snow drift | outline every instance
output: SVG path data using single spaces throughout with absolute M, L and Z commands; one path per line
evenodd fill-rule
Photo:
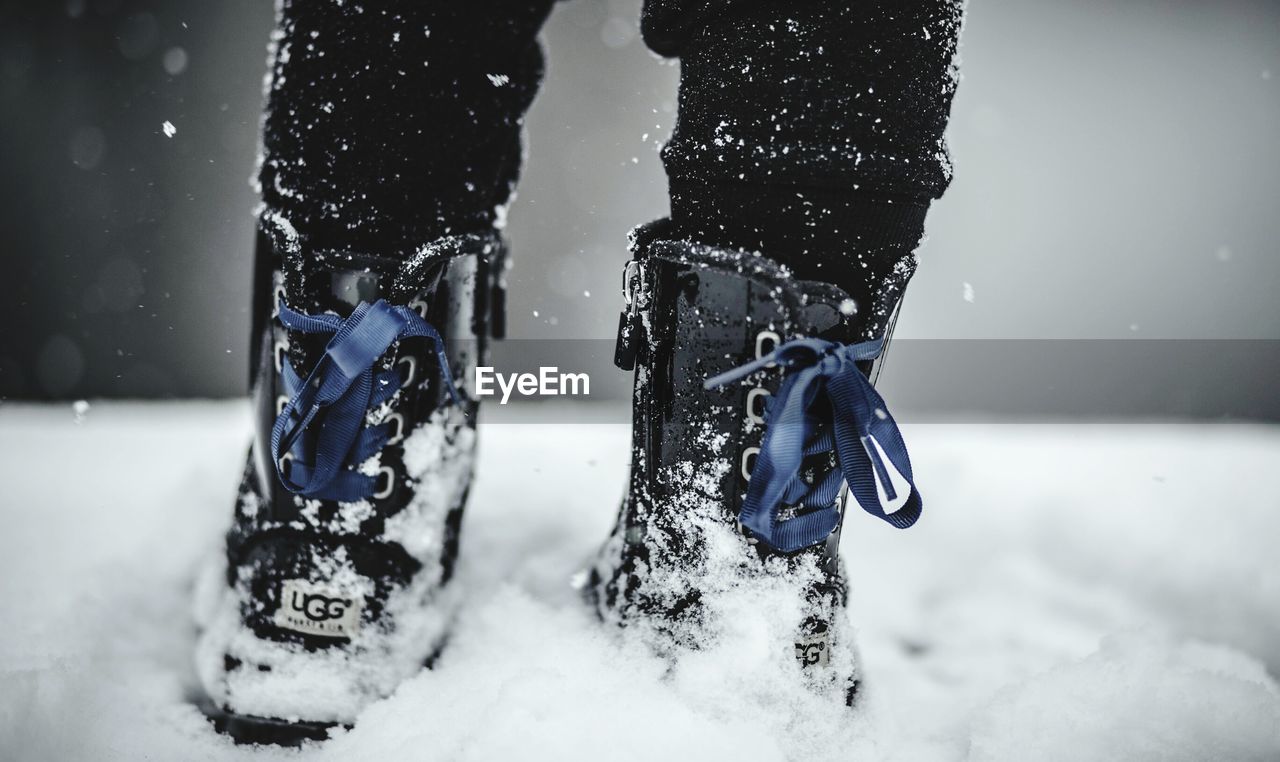
M 766 679 L 774 662 L 764 653 L 771 613 L 745 600 L 717 646 L 671 662 L 592 618 L 570 583 L 612 525 L 627 455 L 627 428 L 613 424 L 506 423 L 480 426 L 479 478 L 466 522 L 458 584 L 463 599 L 454 635 L 439 662 L 363 713 L 356 727 L 302 753 L 319 759 L 558 760 L 775 760 L 1280 759 L 1280 555 L 1273 550 L 1280 526 L 1280 431 L 1261 427 L 1133 425 L 905 425 L 927 507 L 921 523 L 905 533 L 852 514 L 844 534 L 853 610 L 867 680 L 863 703 L 851 713 L 801 689 L 781 691 Z M 248 432 L 248 414 L 237 402 L 0 408 L 0 569 L 0 759 L 294 759 L 297 751 L 235 747 L 211 729 L 189 700 L 193 689 L 191 589 L 200 560 L 215 552 L 230 509 Z

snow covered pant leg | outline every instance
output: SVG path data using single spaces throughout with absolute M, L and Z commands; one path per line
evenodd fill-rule
M 681 58 L 678 120 L 662 156 L 670 182 L 672 220 L 681 234 L 704 243 L 757 250 L 790 267 L 798 276 L 836 283 L 852 293 L 862 312 L 891 312 L 912 271 L 928 205 L 947 188 L 952 170 L 943 137 L 957 80 L 955 58 L 964 0 L 925 0 L 903 4 L 888 0 L 818 0 L 780 3 L 769 0 L 646 0 L 642 25 L 645 40 L 656 53 Z
M 406 259 L 426 243 L 451 235 L 486 234 L 493 229 L 518 177 L 522 154 L 520 129 L 543 75 L 543 55 L 537 36 L 555 0 L 476 0 L 464 3 L 405 0 L 278 0 L 277 26 L 272 36 L 258 181 L 263 216 L 287 221 L 305 252 L 316 246 L 347 248 L 394 259 Z M 255 268 L 254 294 L 270 295 L 274 268 L 279 266 L 272 241 L 260 231 Z M 254 300 L 251 356 L 258 356 L 258 339 L 274 305 L 264 298 Z
M 386 254 L 449 234 L 482 232 L 492 226 L 517 177 L 521 158 L 520 127 L 543 74 L 543 56 L 536 38 L 554 0 L 478 0 L 467 2 L 281 0 L 269 78 L 259 181 L 265 207 L 284 215 L 303 236 Z

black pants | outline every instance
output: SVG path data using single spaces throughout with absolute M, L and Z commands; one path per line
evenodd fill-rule
M 842 282 L 888 276 L 920 241 L 927 204 L 944 191 L 951 173 L 943 136 L 956 81 L 953 61 L 961 19 L 961 0 L 646 0 L 641 32 L 651 49 L 681 59 L 678 119 L 662 157 L 669 178 L 672 218 L 683 233 L 701 242 L 758 249 L 807 276 Z M 442 234 L 492 226 L 496 209 L 508 199 L 519 172 L 521 122 L 544 72 L 537 38 L 554 0 L 363 0 L 284 0 L 276 37 L 260 177 L 263 202 L 290 221 L 306 240 L 384 253 L 407 252 Z

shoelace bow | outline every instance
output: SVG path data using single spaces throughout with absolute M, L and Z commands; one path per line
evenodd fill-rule
M 797 339 L 781 345 L 768 355 L 705 381 L 707 390 L 732 383 L 776 363 L 785 373 L 777 393 L 766 401 L 765 432 L 740 513 L 740 522 L 751 534 L 778 551 L 794 552 L 822 541 L 839 525 L 840 513 L 836 500 L 843 481 L 865 511 L 902 529 L 913 525 L 920 515 L 923 503 L 914 483 L 910 461 L 900 432 L 881 397 L 854 363 L 878 358 L 883 348 L 884 339 L 848 345 L 819 339 Z M 835 450 L 838 465 L 812 486 L 800 476 L 804 457 Z M 783 504 L 819 509 L 786 519 L 779 518 L 779 509 Z M 814 405 L 824 394 L 828 405 Z
M 361 473 L 354 468 L 383 448 L 391 437 L 390 424 L 364 425 L 367 411 L 390 400 L 401 387 L 400 373 L 395 368 L 374 374 L 373 366 L 397 340 L 423 336 L 432 342 L 442 377 L 454 402 L 461 403 L 461 396 L 454 385 L 441 335 L 413 309 L 379 300 L 373 303 L 361 302 L 346 319 L 330 314 L 310 315 L 291 310 L 281 299 L 278 318 L 287 330 L 308 334 L 332 335 L 323 354 L 304 382 L 285 357 L 280 376 L 289 401 L 276 418 L 270 443 L 280 481 L 290 492 L 313 498 L 352 502 L 375 493 L 378 477 Z

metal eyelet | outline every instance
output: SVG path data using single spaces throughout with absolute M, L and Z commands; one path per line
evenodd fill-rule
M 404 376 L 404 379 L 400 387 L 402 390 L 411 387 L 417 374 L 417 363 L 415 358 L 411 355 L 407 355 L 396 360 L 397 365 L 404 363 L 408 365 L 408 369 Z
M 276 415 L 278 416 L 282 414 L 289 402 L 289 398 L 283 395 L 276 397 Z
M 776 349 L 781 343 L 781 337 L 777 332 L 770 330 L 765 330 L 757 333 L 755 344 L 755 355 L 756 359 L 761 359 Z M 768 339 L 772 341 L 772 346 L 765 350 L 765 343 Z M 770 362 L 765 367 L 774 367 L 777 363 Z
M 750 421 L 757 424 L 765 424 L 765 419 L 763 415 L 765 405 L 761 404 L 760 413 L 756 413 L 756 401 L 762 397 L 766 399 L 772 395 L 767 389 L 757 387 L 749 390 L 747 396 L 746 402 L 747 414 Z
M 405 418 L 399 413 L 390 413 L 383 422 L 388 423 L 392 421 L 396 421 L 395 434 L 388 438 L 386 445 L 396 444 L 404 440 L 405 436 Z
M 289 347 L 287 341 L 276 341 L 273 348 L 274 365 L 277 373 L 282 373 L 284 360 Z
M 749 482 L 754 465 L 753 457 L 758 456 L 760 449 L 759 447 L 748 447 L 743 452 L 741 463 L 741 473 L 744 479 Z
M 424 320 L 427 319 L 428 305 L 423 299 L 415 299 L 410 301 L 408 305 L 411 309 L 415 310 Z
M 386 487 L 370 496 L 375 499 L 384 499 L 389 497 L 393 494 L 395 487 L 395 473 L 391 466 L 383 466 L 378 473 L 379 480 L 384 473 L 386 474 Z
M 271 315 L 274 319 L 279 316 L 279 308 L 280 302 L 285 298 L 285 288 L 283 282 L 278 282 L 274 285 L 273 292 L 271 310 Z

